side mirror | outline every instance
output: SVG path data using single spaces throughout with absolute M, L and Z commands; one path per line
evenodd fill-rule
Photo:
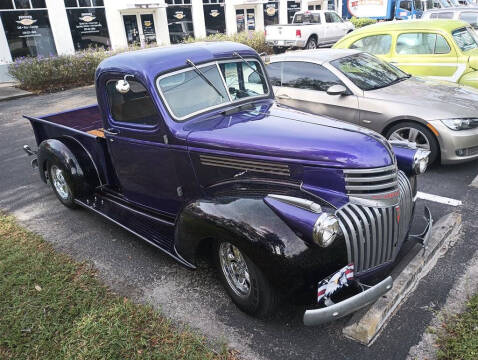
M 261 79 L 258 73 L 256 72 L 252 72 L 248 77 L 248 82 L 254 84 L 262 84 Z
M 326 91 L 328 95 L 346 95 L 347 93 L 347 89 L 345 86 L 341 85 L 332 85 Z
M 128 93 L 130 90 L 130 85 L 128 81 L 127 80 L 128 77 L 135 77 L 132 75 L 126 75 L 123 80 L 118 80 L 116 83 L 116 89 L 119 93 L 124 94 Z

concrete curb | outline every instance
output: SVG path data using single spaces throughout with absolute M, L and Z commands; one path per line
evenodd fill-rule
M 404 299 L 413 292 L 419 281 L 423 277 L 433 268 L 436 263 L 437 259 L 445 253 L 447 249 L 446 243 L 453 239 L 460 229 L 461 221 L 461 214 L 457 213 L 450 213 L 437 221 L 434 225 L 427 249 L 417 251 L 419 244 L 415 245 L 396 267 L 398 269 L 403 269 L 399 274 L 392 274 L 394 281 L 393 288 L 369 307 L 355 313 L 347 324 L 343 329 L 343 333 L 346 337 L 359 342 L 365 345 L 370 346 L 393 314 L 399 307 Z M 444 251 L 439 251 L 442 247 Z
M 16 88 L 12 86 L 3 86 L 1 87 L 0 88 L 0 102 L 5 101 L 16 99 L 28 96 L 34 95 L 33 93 L 20 89 Z

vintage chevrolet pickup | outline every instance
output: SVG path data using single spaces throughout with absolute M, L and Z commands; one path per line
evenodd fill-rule
M 428 152 L 399 144 L 391 146 L 383 137 L 372 131 L 333 119 L 300 112 L 276 103 L 261 59 L 255 51 L 241 44 L 223 42 L 189 44 L 124 53 L 104 60 L 95 72 L 98 104 L 39 117 L 26 116 L 33 128 L 38 148 L 36 152 L 25 144 L 24 150 L 35 157 L 31 164 L 38 167 L 41 179 L 50 184 L 58 199 L 68 207 L 84 207 L 106 218 L 162 250 L 187 267 L 194 270 L 199 251 L 210 250 L 228 294 L 241 310 L 262 318 L 273 313 L 279 300 L 310 293 L 315 303 L 304 315 L 305 325 L 315 325 L 344 316 L 374 301 L 392 287 L 392 279 L 387 274 L 409 233 L 414 211 L 417 175 L 427 168 Z M 430 233 L 432 221 L 430 213 L 425 210 L 426 229 L 414 238 L 425 243 Z

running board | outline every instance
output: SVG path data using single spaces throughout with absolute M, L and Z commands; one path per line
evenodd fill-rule
M 174 234 L 175 228 L 172 222 L 144 213 L 101 195 L 97 194 L 90 198 L 83 200 L 75 199 L 75 203 L 107 219 L 164 252 L 186 267 L 194 270 L 197 267 L 183 259 L 176 251 L 174 244 Z

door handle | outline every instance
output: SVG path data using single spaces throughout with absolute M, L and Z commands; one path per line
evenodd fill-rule
M 105 134 L 115 136 L 120 134 L 120 131 L 118 129 L 110 128 L 108 129 L 104 129 L 103 131 Z
M 277 98 L 280 99 L 291 99 L 291 97 L 289 95 L 285 94 L 284 94 L 277 95 Z

